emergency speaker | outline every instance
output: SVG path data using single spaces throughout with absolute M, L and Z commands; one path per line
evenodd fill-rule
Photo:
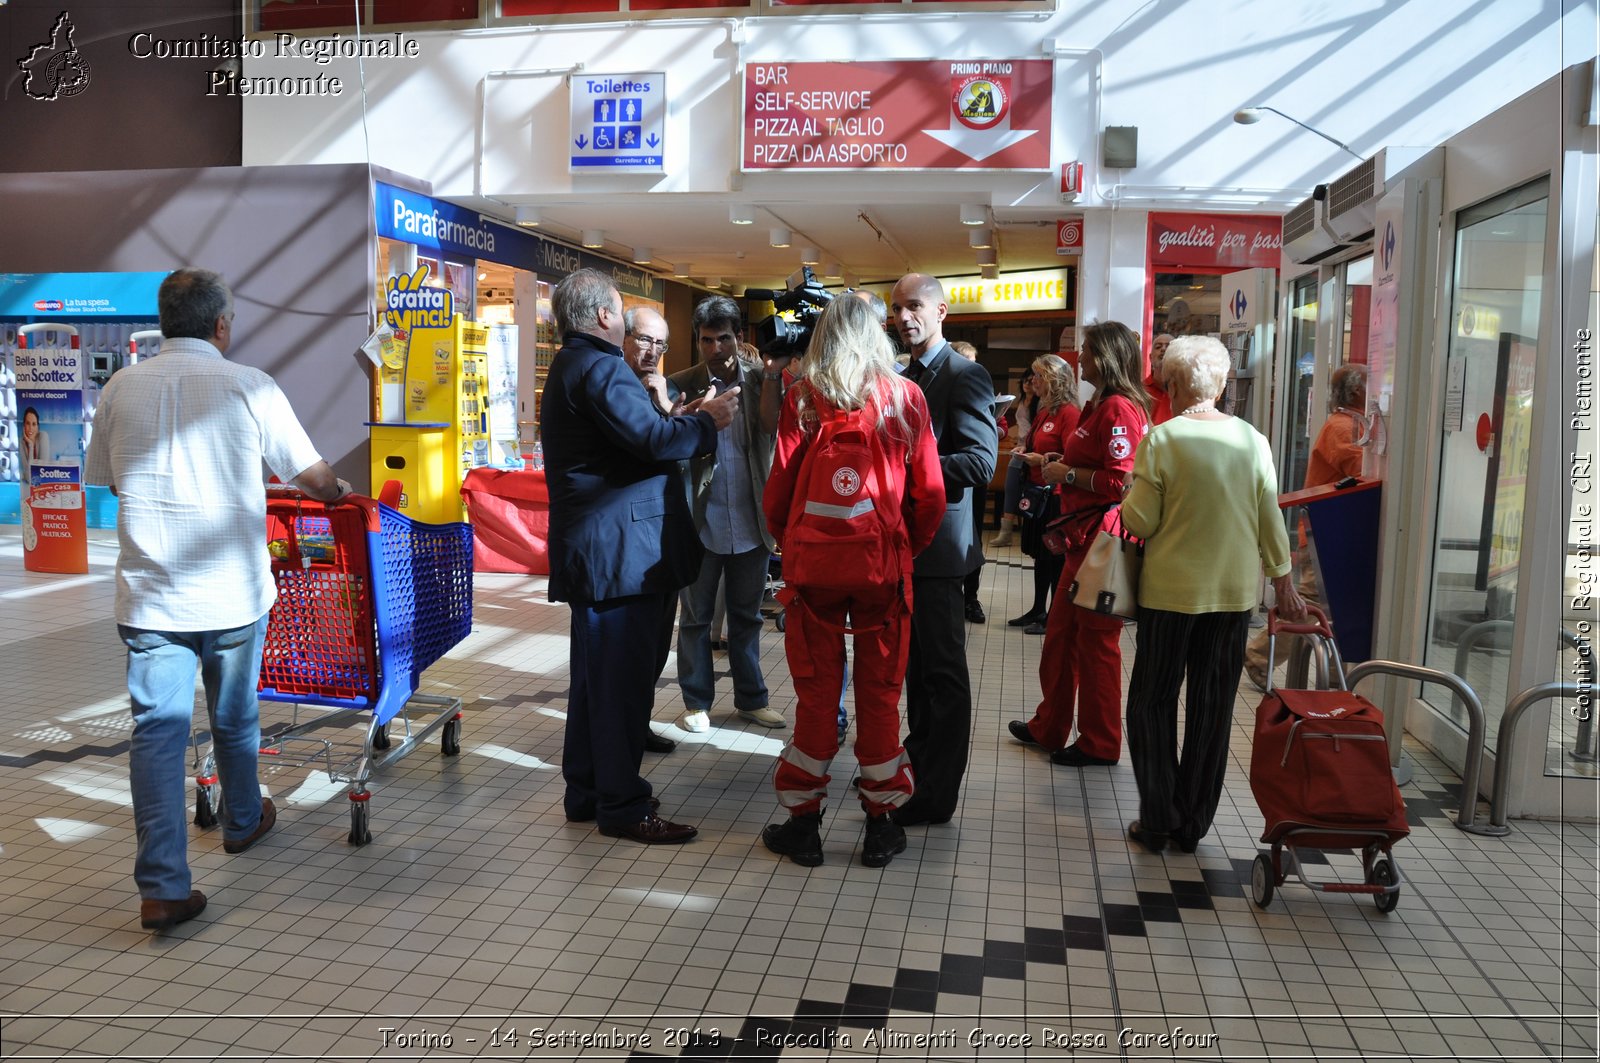
M 1137 166 L 1137 126 L 1112 126 L 1104 128 L 1102 142 L 1102 165 L 1106 168 L 1128 169 Z

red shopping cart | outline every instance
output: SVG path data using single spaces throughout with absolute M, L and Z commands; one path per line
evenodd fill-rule
M 1269 660 L 1273 660 L 1277 633 L 1296 633 L 1314 641 L 1330 663 L 1327 672 L 1337 690 L 1274 690 L 1271 681 L 1257 712 L 1250 775 L 1251 789 L 1266 821 L 1261 841 L 1272 847 L 1254 860 L 1251 879 L 1253 901 L 1264 909 L 1291 873 L 1315 891 L 1371 895 L 1382 914 L 1395 909 L 1403 883 L 1391 846 L 1409 834 L 1404 802 L 1391 771 L 1382 711 L 1365 698 L 1350 692 L 1328 616 L 1308 603 L 1311 622 L 1297 625 L 1280 621 L 1274 609 L 1267 614 Z M 1305 873 L 1297 851 L 1301 849 L 1360 849 L 1363 882 L 1312 881 Z
M 349 783 L 352 845 L 370 842 L 368 782 L 377 771 L 405 756 L 441 728 L 441 752 L 448 757 L 459 753 L 462 726 L 460 698 L 418 693 L 421 673 L 470 632 L 472 603 L 472 532 L 468 524 L 425 524 L 411 520 L 382 502 L 355 495 L 335 506 L 322 504 L 293 489 L 272 487 L 268 491 L 266 531 L 278 597 L 269 615 L 259 686 L 260 700 L 293 704 L 292 720 L 263 734 L 262 755 L 280 756 L 289 742 L 312 744 L 306 763 L 323 762 L 332 782 Z M 197 791 L 195 825 L 214 826 L 220 793 L 212 754 L 194 738 Z M 347 723 L 359 714 L 371 714 L 360 753 L 342 762 L 335 744 L 310 732 Z M 303 705 L 327 710 L 301 721 Z M 391 740 L 390 723 L 401 724 L 404 734 Z

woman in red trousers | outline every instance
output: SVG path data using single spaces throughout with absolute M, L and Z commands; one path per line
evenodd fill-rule
M 944 484 L 923 392 L 896 374 L 892 347 L 872 307 L 858 298 L 836 298 L 821 315 L 795 383 L 785 394 L 771 470 L 763 500 L 769 527 L 784 554 L 786 652 L 797 700 L 793 736 L 779 758 L 773 782 L 790 819 L 764 828 L 763 843 L 805 867 L 821 864 L 820 819 L 832 762 L 841 741 L 836 719 L 844 676 L 846 628 L 854 632 L 855 750 L 860 769 L 858 795 L 868 817 L 861 861 L 868 867 L 882 867 L 905 848 L 905 833 L 888 815 L 914 791 L 910 766 L 900 741 L 899 705 L 909 654 L 912 558 L 931 542 L 946 511 Z M 838 538 L 863 528 L 878 532 L 864 545 Z M 862 446 L 847 461 L 834 443 L 847 438 Z M 869 562 L 873 544 L 881 547 L 877 566 Z
M 1063 443 L 1061 460 L 1043 466 L 1045 481 L 1062 484 L 1059 508 L 1063 515 L 1079 514 L 1047 621 L 1040 666 L 1042 698 L 1031 721 L 1012 720 L 1008 729 L 1018 741 L 1050 750 L 1053 763 L 1075 767 L 1116 764 L 1122 753 L 1120 619 L 1075 606 L 1067 592 L 1099 529 L 1117 527 L 1119 504 L 1133 466 L 1134 453 L 1148 428 L 1149 398 L 1142 382 L 1140 349 L 1136 334 L 1119 322 L 1104 322 L 1086 328 L 1079 369 L 1083 379 L 1096 388 L 1093 399 L 1084 406 L 1077 427 Z M 1076 721 L 1078 741 L 1067 744 Z

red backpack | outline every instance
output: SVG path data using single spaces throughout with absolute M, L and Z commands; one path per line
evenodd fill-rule
M 786 585 L 799 589 L 857 590 L 897 586 L 910 565 L 910 543 L 903 512 L 907 463 L 890 457 L 873 409 L 827 412 L 818 408 L 820 421 L 796 480 L 801 492 L 793 507 L 783 543 L 783 574 Z

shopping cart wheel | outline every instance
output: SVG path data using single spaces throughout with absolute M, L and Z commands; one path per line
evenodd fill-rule
M 383 724 L 378 727 L 374 733 L 372 744 L 375 750 L 386 750 L 392 745 L 389 737 L 387 724 Z
M 1272 861 L 1269 856 L 1263 853 L 1257 856 L 1252 866 L 1251 877 L 1252 899 L 1257 906 L 1263 909 L 1267 908 L 1273 898 L 1275 885 L 1276 874 Z
M 209 785 L 197 785 L 194 824 L 199 829 L 210 829 L 216 826 L 218 821 L 216 805 L 216 798 L 219 787 L 215 784 Z
M 780 632 L 786 631 L 786 612 L 778 612 L 774 619 L 776 630 Z
M 1396 880 L 1390 860 L 1380 859 L 1374 863 L 1369 878 L 1369 883 L 1387 887 L 1393 885 Z M 1393 911 L 1398 903 L 1400 892 L 1397 888 L 1392 892 L 1381 893 L 1373 896 L 1378 912 L 1386 914 Z
M 441 735 L 441 753 L 445 756 L 457 756 L 460 752 L 460 741 L 462 725 L 459 715 L 446 722 Z
M 365 845 L 371 842 L 368 813 L 368 794 L 355 795 L 351 794 L 351 827 L 348 840 L 351 845 Z

